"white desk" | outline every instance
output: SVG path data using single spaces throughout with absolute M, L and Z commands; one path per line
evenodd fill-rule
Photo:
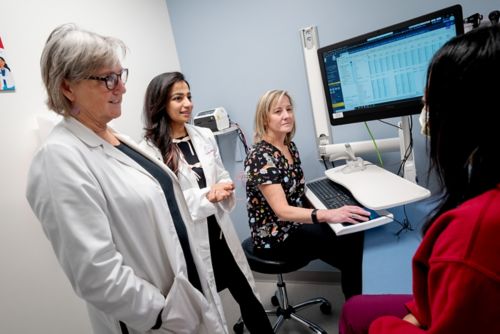
M 430 196 L 429 190 L 407 180 L 380 167 L 365 161 L 365 169 L 346 173 L 344 169 L 345 165 L 336 167 L 325 171 L 325 175 L 333 181 L 346 187 L 361 204 L 366 207 L 375 210 L 390 208 L 421 200 Z

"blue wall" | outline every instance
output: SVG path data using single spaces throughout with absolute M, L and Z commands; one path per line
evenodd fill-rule
M 245 134 L 248 142 L 252 141 L 254 111 L 258 98 L 268 89 L 287 89 L 295 100 L 298 130 L 294 139 L 300 151 L 307 180 L 323 176 L 324 168 L 318 159 L 304 60 L 298 30 L 312 25 L 317 27 L 321 47 L 339 41 L 452 5 L 457 2 L 440 0 L 381 0 L 372 2 L 357 0 L 344 1 L 336 0 L 254 0 L 250 1 L 234 0 L 166 0 L 169 11 L 181 68 L 190 82 L 196 112 L 224 105 L 233 121 L 239 123 Z M 400 227 L 395 223 L 366 232 L 364 266 L 364 292 L 409 292 L 411 288 L 411 257 L 420 240 L 419 227 L 434 206 L 430 200 L 405 207 L 415 231 L 403 232 L 398 239 L 394 234 Z M 231 172 L 237 184 L 238 205 L 232 216 L 241 239 L 249 235 L 245 205 L 244 182 L 242 178 L 242 150 L 235 135 L 227 134 L 219 138 L 219 143 L 226 168 Z M 414 117 L 414 136 L 417 173 L 420 183 L 429 187 L 435 194 L 437 188 L 433 181 L 428 184 L 426 175 L 428 164 L 425 139 L 419 134 L 418 119 Z M 363 124 L 333 127 L 333 141 L 337 143 L 370 139 Z M 461 2 L 465 17 L 477 12 L 482 13 L 486 19 L 489 12 L 500 7 L 498 0 L 469 1 Z M 373 120 L 369 125 L 377 139 L 397 136 L 394 128 Z M 389 153 L 383 155 L 385 166 L 392 171 L 397 171 L 399 154 Z M 315 261 L 307 270 L 330 270 L 328 266 Z M 403 220 L 403 208 L 394 208 L 393 211 L 397 219 Z M 369 161 L 376 162 L 375 156 L 365 156 Z

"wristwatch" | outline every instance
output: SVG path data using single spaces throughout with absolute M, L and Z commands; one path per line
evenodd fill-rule
M 314 224 L 318 224 L 320 223 L 317 217 L 317 213 L 318 209 L 313 209 L 311 213 L 311 219 Z

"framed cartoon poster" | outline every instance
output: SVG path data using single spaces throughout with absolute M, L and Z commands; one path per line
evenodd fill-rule
M 7 57 L 5 51 L 5 49 L 0 36 L 0 92 L 11 91 L 15 91 L 15 85 L 14 80 L 11 69 L 8 64 Z

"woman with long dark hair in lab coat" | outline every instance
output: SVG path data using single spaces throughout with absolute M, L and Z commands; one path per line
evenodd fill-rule
M 147 89 L 144 106 L 145 130 L 145 140 L 140 144 L 174 171 L 178 179 L 190 209 L 193 221 L 189 226 L 193 233 L 199 251 L 207 267 L 208 272 L 215 280 L 219 290 L 227 288 L 239 305 L 244 323 L 249 331 L 256 334 L 273 333 L 271 325 L 263 307 L 256 296 L 254 279 L 228 213 L 235 207 L 234 186 L 229 174 L 222 163 L 214 135 L 210 129 L 194 126 L 187 123 L 190 119 L 193 107 L 189 85 L 180 71 L 161 74 L 152 79 Z

